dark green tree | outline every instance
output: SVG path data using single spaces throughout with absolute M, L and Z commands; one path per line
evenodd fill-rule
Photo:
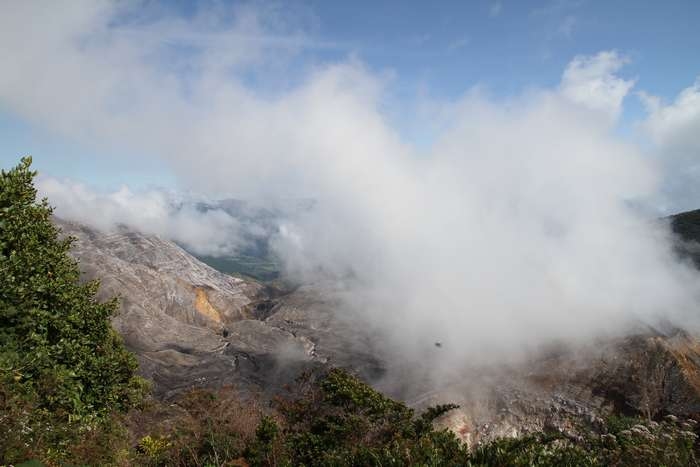
M 98 281 L 81 283 L 78 263 L 68 255 L 73 238 L 63 238 L 51 220 L 52 210 L 46 199 L 38 200 L 33 181 L 36 173 L 30 169 L 31 157 L 25 157 L 14 169 L 0 171 L 0 425 L 10 422 L 24 433 L 6 433 L 5 444 L 12 437 L 24 436 L 25 444 L 38 441 L 39 431 L 57 433 L 61 430 L 40 430 L 38 426 L 71 425 L 71 431 L 90 430 L 116 412 L 125 411 L 134 405 L 143 393 L 144 381 L 134 375 L 138 364 L 111 326 L 110 318 L 119 308 L 116 299 L 101 303 L 96 297 Z

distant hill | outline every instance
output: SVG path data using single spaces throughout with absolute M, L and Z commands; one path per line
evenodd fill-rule
M 700 209 L 695 210 L 677 214 L 670 216 L 671 225 L 674 232 L 679 235 L 686 241 L 693 241 L 700 242 Z
M 700 269 L 700 209 L 672 215 L 669 218 L 672 230 L 679 238 L 679 242 L 676 248 L 679 254 L 683 257 L 692 259 L 695 265 Z

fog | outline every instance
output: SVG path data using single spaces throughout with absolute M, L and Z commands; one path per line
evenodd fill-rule
M 135 192 L 125 186 L 114 192 L 101 192 L 76 182 L 41 176 L 37 181 L 37 187 L 42 195 L 50 199 L 53 205 L 58 208 L 57 215 L 63 218 L 84 223 L 105 232 L 115 231 L 120 225 L 134 228 L 143 233 L 158 235 L 174 241 L 195 254 L 213 256 L 231 255 L 247 246 L 249 240 L 245 234 L 257 231 L 221 209 L 198 209 L 197 201 L 203 203 L 207 201 L 154 189 L 145 191 Z
M 308 37 L 303 21 L 290 21 L 283 12 L 248 6 L 220 15 L 212 11 L 187 19 L 166 14 L 139 18 L 138 4 L 89 1 L 66 4 L 18 2 L 0 18 L 0 104 L 34 124 L 94 149 L 107 148 L 152 155 L 175 172 L 180 189 L 213 198 L 289 199 L 311 197 L 315 208 L 281 222 L 272 243 L 288 274 L 306 282 L 335 281 L 342 285 L 343 312 L 358 316 L 357 328 L 375 327 L 383 333 L 385 343 L 406 361 L 425 360 L 425 349 L 440 340 L 450 365 L 523 351 L 554 340 L 572 341 L 623 331 L 636 324 L 664 319 L 695 326 L 700 281 L 694 271 L 674 257 L 668 228 L 636 206 L 654 206 L 668 199 L 669 175 L 677 171 L 679 157 L 664 159 L 678 133 L 686 145 L 698 143 L 688 129 L 697 123 L 697 86 L 685 91 L 676 103 L 665 104 L 645 93 L 650 116 L 638 124 L 640 141 L 621 137 L 615 126 L 636 83 L 619 75 L 628 58 L 613 50 L 572 58 L 559 83 L 550 89 L 531 89 L 509 99 L 497 99 L 479 88 L 467 89 L 460 99 L 431 102 L 430 111 L 414 116 L 428 128 L 437 128 L 428 148 L 412 143 L 385 110 L 385 96 L 393 84 L 390 71 L 371 69 L 354 55 L 330 64 L 311 64 L 296 80 L 267 93 L 248 83 L 245 76 L 276 76 L 305 49 L 336 47 Z M 203 254 L 229 253 L 240 245 L 238 221 L 223 213 L 171 210 L 163 194 L 125 190 L 109 194 L 69 181 L 45 178 L 41 185 L 60 215 L 104 228 L 119 223 L 176 240 Z

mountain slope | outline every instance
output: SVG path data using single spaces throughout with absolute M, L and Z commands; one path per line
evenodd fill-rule
M 154 381 L 156 396 L 167 397 L 193 386 L 233 385 L 242 391 L 274 393 L 303 370 L 332 365 L 346 367 L 417 408 L 437 403 L 455 402 L 462 405 L 441 421 L 469 443 L 553 428 L 575 432 L 575 420 L 593 423 L 612 413 L 635 414 L 655 418 L 668 414 L 700 417 L 700 341 L 690 333 L 668 326 L 662 330 L 643 326 L 623 336 L 523 357 L 517 364 L 472 369 L 450 383 L 426 380 L 408 371 L 393 372 L 376 348 L 377 340 L 367 330 L 340 315 L 333 283 L 305 285 L 283 296 L 273 296 L 258 282 L 227 276 L 198 261 L 172 242 L 122 229 L 109 235 L 80 225 L 57 221 L 66 233 L 80 238 L 73 250 L 87 278 L 102 277 L 102 297 L 121 295 L 121 314 L 113 321 L 128 347 L 138 355 L 143 375 Z M 686 248 L 698 239 L 694 215 L 672 223 L 682 237 L 680 245 Z M 443 353 L 449 349 L 426 349 Z
M 683 257 L 691 259 L 696 267 L 700 269 L 700 210 L 686 212 L 677 214 L 669 217 L 670 225 L 673 231 L 677 236 L 678 240 L 676 248 L 677 252 Z
M 64 234 L 77 237 L 71 253 L 78 259 L 85 279 L 101 279 L 100 298 L 105 299 L 115 296 L 120 297 L 120 313 L 113 320 L 113 325 L 123 337 L 128 348 L 138 356 L 142 375 L 152 380 L 156 397 L 168 397 L 194 386 L 212 386 L 233 385 L 244 391 L 276 391 L 299 374 L 302 370 L 329 363 L 368 369 L 368 374 L 382 370 L 366 344 L 360 349 L 354 334 L 334 317 L 333 306 L 326 293 L 317 288 L 305 287 L 280 300 L 271 296 L 266 287 L 257 282 L 225 275 L 199 261 L 172 242 L 122 228 L 115 232 L 106 233 L 75 223 L 54 219 Z
M 213 385 L 234 384 L 244 387 L 259 386 L 260 367 L 271 366 L 268 356 L 274 354 L 278 345 L 296 346 L 303 350 L 303 343 L 281 330 L 264 326 L 254 318 L 256 306 L 265 299 L 262 285 L 222 274 L 197 260 L 173 243 L 154 236 L 145 235 L 122 228 L 117 233 L 103 233 L 78 224 L 56 220 L 64 233 L 78 238 L 71 252 L 80 262 L 81 270 L 87 279 L 99 278 L 101 282 L 100 295 L 105 298 L 119 295 L 121 310 L 112 322 L 123 337 L 128 348 L 138 356 L 142 374 L 155 382 L 155 393 L 163 397 L 194 385 Z M 231 338 L 242 333 L 257 343 L 253 346 L 243 340 L 236 341 Z

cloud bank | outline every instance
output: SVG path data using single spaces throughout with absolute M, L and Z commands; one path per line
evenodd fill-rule
M 213 256 L 232 255 L 247 245 L 245 235 L 252 230 L 238 219 L 221 209 L 199 209 L 194 199 L 182 200 L 167 192 L 156 190 L 141 192 L 134 192 L 125 186 L 117 191 L 109 193 L 101 193 L 84 185 L 68 180 L 61 180 L 49 177 L 40 177 L 37 182 L 37 187 L 42 196 L 48 197 L 56 208 L 60 217 L 85 223 L 103 231 L 109 232 L 121 226 L 127 226 L 148 234 L 156 235 L 173 240 L 195 254 Z
M 640 217 L 629 205 L 655 197 L 663 180 L 655 164 L 634 145 L 617 139 L 612 129 L 634 82 L 616 75 L 626 60 L 613 50 L 572 59 L 556 88 L 533 91 L 507 101 L 495 101 L 475 88 L 437 111 L 446 118 L 433 145 L 421 150 L 404 140 L 384 111 L 383 96 L 392 74 L 369 69 L 355 56 L 331 64 L 306 63 L 304 49 L 327 46 L 304 35 L 304 27 L 279 12 L 243 7 L 224 12 L 200 12 L 189 18 L 161 11 L 156 16 L 139 15 L 138 4 L 89 1 L 58 7 L 52 3 L 20 2 L 0 19 L 0 103 L 35 124 L 96 147 L 103 145 L 153 154 L 171 166 L 183 187 L 209 196 L 314 197 L 316 208 L 282 223 L 273 243 L 291 275 L 309 281 L 333 280 L 341 285 L 343 306 L 383 333 L 389 346 L 406 361 L 425 362 L 425 349 L 440 340 L 449 351 L 450 364 L 532 347 L 554 339 L 570 340 L 623 330 L 633 322 L 652 322 L 661 317 L 687 321 L 697 311 L 698 279 L 694 271 L 674 259 L 666 228 Z M 53 180 L 42 187 L 59 206 L 57 213 L 92 223 L 122 222 L 204 248 L 227 243 L 217 235 L 226 231 L 235 246 L 236 220 L 218 216 L 178 219 L 156 193 L 137 198 L 127 189 L 104 197 Z M 672 133 L 692 125 L 698 87 L 692 87 L 673 104 L 654 108 L 646 126 L 661 146 Z M 304 70 L 283 85 L 265 80 L 286 68 Z
M 634 81 L 622 79 L 615 75 L 624 65 L 628 61 L 615 51 L 605 51 L 591 57 L 577 56 L 570 62 L 563 74 L 560 91 L 564 96 L 581 105 L 608 117 L 610 123 L 614 123 L 621 113 L 623 100 L 634 85 Z
M 664 185 L 665 202 L 674 206 L 676 210 L 697 209 L 700 198 L 700 157 L 700 109 L 700 76 L 694 84 L 681 91 L 673 103 L 665 103 L 657 97 L 641 91 L 640 96 L 648 111 L 648 117 L 640 126 L 652 141 L 656 157 L 666 172 L 668 182 Z

